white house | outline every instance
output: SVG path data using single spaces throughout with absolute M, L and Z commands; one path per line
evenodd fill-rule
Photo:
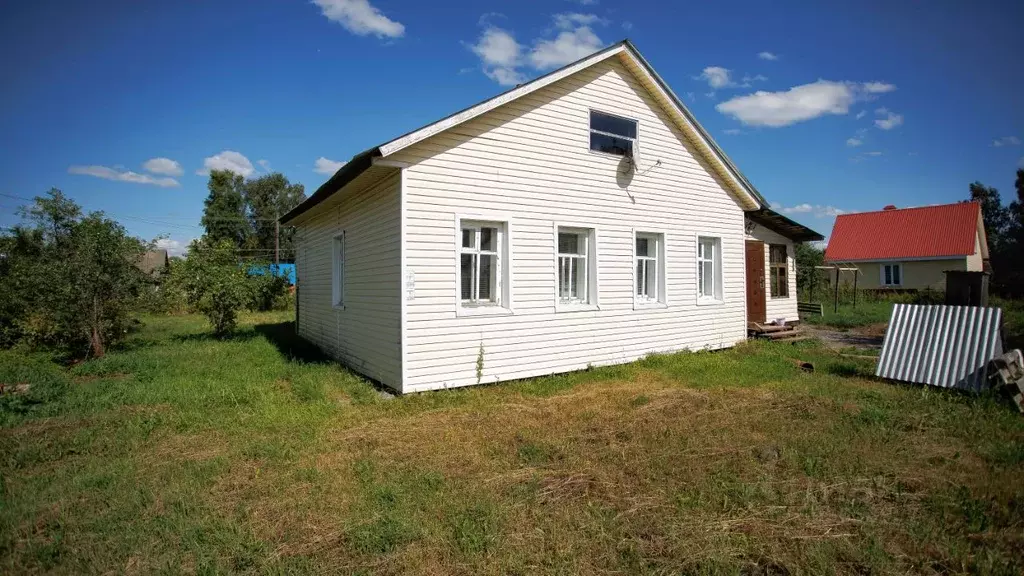
M 822 237 L 774 212 L 628 40 L 624 41 L 545 76 L 355 156 L 307 200 L 283 217 L 281 223 L 297 227 L 298 333 L 351 368 L 402 393 L 509 380 L 636 360 L 652 352 L 727 348 L 747 338 L 748 320 L 797 319 L 793 242 Z

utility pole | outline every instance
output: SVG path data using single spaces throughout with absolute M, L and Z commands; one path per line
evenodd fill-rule
M 275 208 L 275 242 L 274 257 L 275 265 L 279 265 L 279 234 L 280 230 L 279 215 L 279 206 Z

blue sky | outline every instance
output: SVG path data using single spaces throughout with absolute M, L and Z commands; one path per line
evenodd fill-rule
M 628 36 L 765 196 L 787 214 L 827 235 L 837 212 L 960 201 L 974 179 L 998 187 L 1009 200 L 1015 169 L 1024 162 L 1024 66 L 1023 3 L 960 0 L 823 2 L 618 2 L 599 0 L 412 2 L 408 0 L 104 1 L 82 3 L 39 0 L 5 3 L 0 21 L 0 72 L 5 81 L 0 96 L 0 195 L 0 225 L 10 225 L 19 200 L 58 186 L 86 208 L 108 211 L 141 238 L 169 235 L 168 246 L 176 251 L 203 232 L 198 223 L 206 193 L 204 168 L 229 167 L 255 177 L 271 168 L 312 191 L 329 176 L 325 173 L 358 152 L 504 90 L 505 84 L 534 76 Z

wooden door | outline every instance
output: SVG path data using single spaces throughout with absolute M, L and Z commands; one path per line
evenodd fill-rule
M 765 243 L 760 241 L 746 241 L 746 302 L 748 322 L 766 323 L 766 304 L 765 281 L 766 274 L 765 261 Z

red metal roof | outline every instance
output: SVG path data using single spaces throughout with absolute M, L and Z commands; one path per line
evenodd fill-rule
M 825 259 L 832 262 L 910 258 L 944 257 L 974 254 L 980 207 L 977 202 L 963 202 L 954 204 L 904 209 L 890 209 L 874 212 L 846 214 L 837 217 L 825 254 Z

